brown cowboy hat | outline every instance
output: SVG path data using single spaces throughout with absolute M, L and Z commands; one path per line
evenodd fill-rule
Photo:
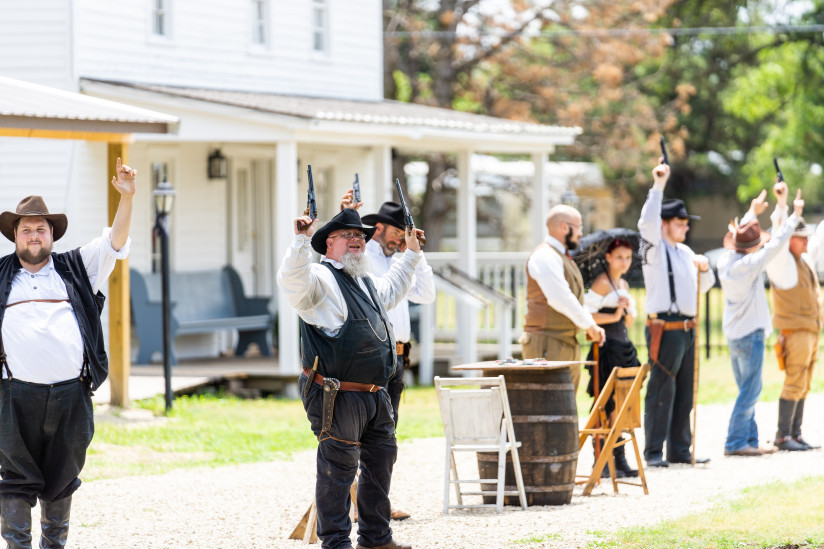
M 15 212 L 6 211 L 0 214 L 0 232 L 10 241 L 15 242 L 14 230 L 20 218 L 25 217 L 42 217 L 48 220 L 51 224 L 53 228 L 53 240 L 57 241 L 65 234 L 68 222 L 65 214 L 50 214 L 42 196 L 28 196 L 19 203 Z
M 740 225 L 735 222 L 730 224 L 729 229 L 723 240 L 723 247 L 734 250 L 740 253 L 749 253 L 757 250 L 770 239 L 771 235 L 766 232 L 761 230 L 758 220 L 756 219 Z

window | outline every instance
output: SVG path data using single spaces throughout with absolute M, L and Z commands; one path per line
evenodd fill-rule
M 268 15 L 269 9 L 269 0 L 251 0 L 251 21 L 252 25 L 251 42 L 253 45 L 266 46 L 269 40 L 269 19 Z
M 328 39 L 328 8 L 326 0 L 313 0 L 312 6 L 312 23 L 313 45 L 313 50 L 317 52 L 327 53 L 329 48 Z
M 161 271 L 161 243 L 158 235 L 153 226 L 152 230 L 151 251 L 151 272 L 156 273 Z M 152 162 L 152 188 L 156 188 L 159 183 L 165 180 L 168 181 L 168 164 L 164 162 Z M 154 200 L 151 194 L 150 195 L 152 202 L 152 208 L 154 211 Z
M 171 0 L 151 0 L 151 20 L 152 36 L 167 38 L 170 36 L 170 20 L 169 5 Z

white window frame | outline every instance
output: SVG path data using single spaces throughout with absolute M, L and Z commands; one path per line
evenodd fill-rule
M 330 9 L 328 0 L 312 0 L 311 5 L 310 19 L 311 33 L 311 51 L 316 55 L 321 55 L 325 56 L 331 54 L 330 33 L 329 29 L 330 25 L 330 18 L 329 13 Z M 316 22 L 316 19 L 319 12 L 322 16 L 323 20 L 319 26 Z M 322 48 L 318 49 L 317 44 L 319 36 L 323 41 Z
M 250 20 L 250 35 L 249 44 L 252 49 L 261 50 L 268 50 L 270 46 L 272 37 L 271 12 L 271 0 L 250 0 L 249 6 Z M 262 39 L 259 40 L 258 31 L 263 33 Z
M 168 42 L 172 40 L 173 32 L 173 19 L 172 8 L 173 0 L 149 0 L 148 5 L 149 22 L 148 29 L 150 41 L 157 42 Z M 164 33 L 159 35 L 156 31 L 156 20 L 158 16 L 158 11 L 162 12 Z M 161 4 L 160 8 L 157 4 Z

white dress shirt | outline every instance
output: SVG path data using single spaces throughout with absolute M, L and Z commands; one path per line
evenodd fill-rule
M 71 304 L 67 302 L 50 303 L 40 302 L 28 302 L 7 308 L 2 325 L 2 337 L 9 367 L 15 379 L 35 383 L 50 384 L 79 377 L 83 363 L 84 347 L 78 323 Z M 48 264 L 34 274 L 21 267 L 13 279 L 7 305 L 38 299 L 68 300 L 69 296 L 64 282 L 50 257 Z M 130 238 L 119 251 L 113 250 L 110 239 L 110 228 L 106 228 L 101 236 L 80 248 L 81 256 L 94 292 L 98 291 L 110 276 L 117 260 L 128 257 Z M 1 376 L 7 377 L 5 370 Z
M 410 341 L 411 329 L 411 323 L 409 313 L 409 302 L 418 303 L 431 303 L 435 301 L 436 295 L 433 272 L 422 253 L 421 258 L 415 269 L 415 273 L 408 294 L 400 301 L 396 307 L 387 310 L 388 317 L 392 324 L 396 342 L 403 343 Z M 371 238 L 366 244 L 365 253 L 372 263 L 372 273 L 379 277 L 386 275 L 394 263 L 398 261 L 400 254 L 394 254 L 390 256 L 385 255 L 379 243 Z
M 579 328 L 585 330 L 595 324 L 591 314 L 578 300 L 571 290 L 564 276 L 563 258 L 552 250 L 546 247 L 539 247 L 530 257 L 527 264 L 528 273 L 538 284 L 547 300 L 549 306 L 568 318 Z M 565 246 L 552 236 L 547 235 L 546 242 L 562 254 L 566 252 Z
M 305 235 L 297 235 L 289 248 L 277 273 L 278 284 L 291 304 L 304 321 L 317 327 L 330 336 L 337 334 L 347 318 L 348 308 L 334 276 L 325 266 L 312 262 L 311 238 Z M 417 265 L 423 255 L 407 249 L 393 265 L 384 277 L 376 277 L 369 274 L 375 286 L 378 298 L 387 310 L 395 307 L 406 295 Z M 342 267 L 340 263 L 325 258 L 322 260 L 328 262 L 338 269 Z M 358 279 L 359 284 L 369 296 L 362 279 Z
M 767 263 L 766 270 L 771 285 L 783 290 L 790 289 L 798 285 L 798 274 L 796 264 L 789 249 L 789 244 L 785 243 L 774 258 Z M 824 247 L 824 221 L 817 225 L 815 233 L 808 239 L 807 252 L 802 254 L 801 258 L 815 272 L 818 259 Z M 781 208 L 777 205 L 770 217 L 772 222 L 772 231 L 775 232 L 787 219 L 789 205 Z
M 695 254 L 689 247 L 680 242 L 673 246 L 666 242 L 662 235 L 661 209 L 663 198 L 663 192 L 653 188 L 649 192 L 638 223 L 638 227 L 642 238 L 652 245 L 648 251 L 642 268 L 646 290 L 645 308 L 648 314 L 670 312 L 692 317 L 697 314 L 697 289 L 699 282 L 697 275 L 697 269 L 693 261 Z M 700 291 L 704 294 L 715 284 L 715 276 L 711 268 L 700 274 Z M 667 260 L 667 251 L 672 263 L 676 302 L 674 307 L 671 299 Z
M 724 292 L 725 302 L 722 327 L 728 340 L 739 339 L 761 329 L 767 337 L 772 331 L 771 316 L 764 287 L 763 272 L 765 265 L 779 254 L 785 247 L 800 218 L 793 214 L 786 223 L 772 233 L 772 238 L 760 250 L 750 253 L 741 253 L 734 250 L 726 250 L 719 259 L 717 266 L 721 285 Z M 753 219 L 754 215 L 750 211 L 740 220 L 742 225 Z

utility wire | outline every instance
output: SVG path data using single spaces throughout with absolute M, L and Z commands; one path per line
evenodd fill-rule
M 684 35 L 688 36 L 705 35 L 777 34 L 786 33 L 824 33 L 824 24 L 810 24 L 808 25 L 783 25 L 739 27 L 644 28 L 596 29 L 569 29 L 547 30 L 536 33 L 525 33 L 532 37 L 590 36 L 595 37 L 618 37 L 631 35 L 654 34 Z M 383 34 L 389 37 L 409 37 L 418 38 L 422 37 L 445 38 L 457 36 L 459 33 L 452 31 L 390 31 Z M 474 30 L 469 33 L 461 33 L 459 35 L 476 34 L 487 36 L 496 35 L 502 37 L 509 33 L 504 30 L 486 30 L 478 32 Z

